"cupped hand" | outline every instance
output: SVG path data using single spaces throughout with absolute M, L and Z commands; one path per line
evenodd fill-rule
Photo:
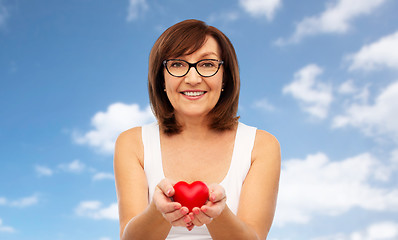
M 200 208 L 196 207 L 193 210 L 188 216 L 192 219 L 192 223 L 196 226 L 200 226 L 211 223 L 213 219 L 217 218 L 222 212 L 225 208 L 226 204 L 226 196 L 224 188 L 218 184 L 212 184 L 208 186 L 209 190 L 209 201 L 205 205 Z
M 181 226 L 186 227 L 190 230 L 193 226 L 191 218 L 188 216 L 189 211 L 187 207 L 182 207 L 180 203 L 171 201 L 171 198 L 175 192 L 173 186 L 176 182 L 170 179 L 165 178 L 157 185 L 154 192 L 152 201 L 156 208 L 169 223 L 173 226 Z

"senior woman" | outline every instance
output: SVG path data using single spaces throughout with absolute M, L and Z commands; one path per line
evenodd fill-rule
M 151 51 L 149 59 L 148 89 L 152 109 L 157 119 L 156 123 L 130 129 L 120 134 L 116 142 L 114 160 L 114 167 L 120 219 L 120 236 L 122 240 L 142 239 L 266 239 L 274 217 L 280 174 L 280 149 L 278 141 L 270 133 L 246 125 L 238 121 L 237 114 L 240 84 L 239 70 L 235 51 L 230 41 L 221 31 L 198 20 L 186 20 L 169 27 L 156 41 Z M 203 181 L 209 188 L 209 199 L 204 206 L 195 208 L 190 212 L 187 207 L 173 201 L 174 184 L 179 181 Z

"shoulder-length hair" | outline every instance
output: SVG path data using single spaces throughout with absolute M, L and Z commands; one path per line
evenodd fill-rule
M 209 128 L 214 130 L 221 131 L 234 128 L 239 118 L 237 115 L 240 86 L 240 79 L 238 62 L 234 48 L 228 37 L 215 27 L 209 26 L 203 22 L 198 20 L 185 20 L 172 26 L 162 33 L 153 46 L 149 58 L 148 83 L 149 98 L 152 110 L 163 132 L 169 135 L 180 133 L 182 129 L 181 125 L 176 121 L 174 114 L 174 109 L 169 100 L 164 90 L 165 86 L 164 79 L 164 70 L 163 61 L 169 58 L 192 54 L 203 46 L 207 36 L 212 36 L 217 42 L 221 51 L 221 57 L 224 62 L 223 67 L 223 90 L 216 105 L 208 114 L 210 120 Z

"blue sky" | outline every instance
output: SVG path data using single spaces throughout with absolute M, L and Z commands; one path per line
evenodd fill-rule
M 241 71 L 241 91 L 239 113 L 242 122 L 269 131 L 279 139 L 282 150 L 282 170 L 277 212 L 269 237 L 274 240 L 301 239 L 323 240 L 398 239 L 398 43 L 397 0 L 313 0 L 291 1 L 282 0 L 190 1 L 177 0 L 161 1 L 140 0 L 106 1 L 83 0 L 55 1 L 0 0 L 0 160 L 0 240 L 65 240 L 118 240 L 117 208 L 112 165 L 113 144 L 120 131 L 153 121 L 147 93 L 147 65 L 149 52 L 157 37 L 168 27 L 182 20 L 196 18 L 219 28 L 231 39 L 237 52 Z

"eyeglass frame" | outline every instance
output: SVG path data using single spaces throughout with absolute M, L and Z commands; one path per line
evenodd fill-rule
M 181 59 L 167 59 L 163 61 L 163 64 L 167 71 L 171 76 L 178 77 L 182 77 L 186 76 L 192 67 L 194 67 L 196 71 L 200 76 L 205 77 L 211 77 L 217 74 L 222 64 L 223 66 L 224 62 L 225 61 L 214 59 L 204 59 L 200 60 L 195 63 L 191 63 L 185 60 Z M 214 74 L 207 76 L 202 75 L 198 70 L 197 68 L 197 64 L 206 60 L 210 60 L 218 62 L 218 67 Z M 186 73 L 180 76 L 174 75 L 170 72 L 167 66 L 167 62 L 169 62 L 170 61 L 182 61 L 188 64 L 188 69 Z

